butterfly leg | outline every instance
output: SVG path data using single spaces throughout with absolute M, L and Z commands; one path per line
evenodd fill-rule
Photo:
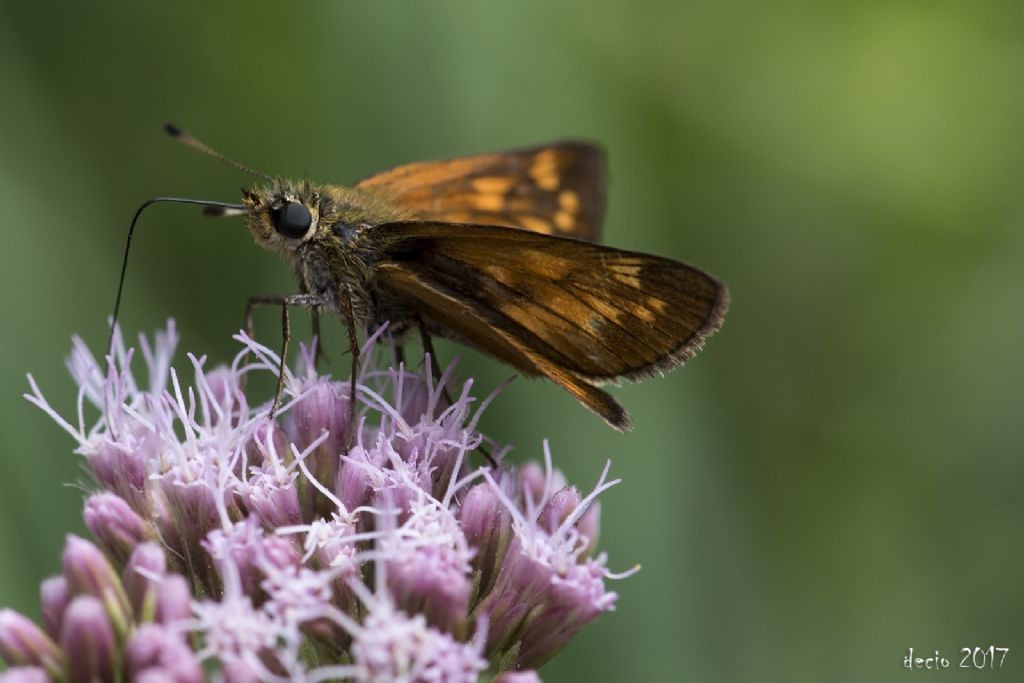
M 399 368 L 403 366 L 405 362 L 404 344 L 398 340 L 394 340 L 393 345 L 393 364 L 395 368 Z
M 356 320 L 352 302 L 351 292 L 347 289 L 341 307 L 346 329 L 348 334 L 350 346 L 350 352 L 352 356 L 349 398 L 349 406 L 350 414 L 346 450 L 350 450 L 355 444 L 355 437 L 357 426 L 356 422 L 357 380 L 359 374 L 360 350 L 356 329 Z
M 291 336 L 289 310 L 290 306 L 300 306 L 313 309 L 326 305 L 327 301 L 323 297 L 307 294 L 297 294 L 286 296 L 255 296 L 248 299 L 246 309 L 246 334 L 252 339 L 254 334 L 253 310 L 256 306 L 279 305 L 282 309 L 282 343 L 278 371 L 278 380 L 273 403 L 270 413 L 270 418 L 274 417 L 279 408 L 284 384 L 284 374 L 288 348 Z
M 423 347 L 424 353 L 428 355 L 430 360 L 430 371 L 435 381 L 439 381 L 442 376 L 440 366 L 437 360 L 437 355 L 432 343 L 432 338 L 422 318 L 418 317 L 416 319 Z M 486 458 L 491 467 L 497 468 L 498 464 L 487 448 L 481 443 L 476 449 Z M 452 405 L 454 402 L 446 385 L 441 387 L 443 396 L 448 405 Z

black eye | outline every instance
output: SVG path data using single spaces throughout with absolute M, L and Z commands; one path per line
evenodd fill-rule
M 313 216 L 305 205 L 295 202 L 289 202 L 274 212 L 275 227 L 280 234 L 290 238 L 302 238 L 309 229 Z

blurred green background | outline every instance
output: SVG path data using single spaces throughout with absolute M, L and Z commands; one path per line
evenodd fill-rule
M 537 457 L 546 436 L 561 467 L 582 487 L 592 486 L 606 457 L 625 482 L 604 497 L 603 545 L 617 570 L 641 563 L 643 572 L 618 584 L 619 610 L 597 621 L 542 673 L 548 681 L 903 681 L 905 651 L 940 651 L 957 665 L 960 646 L 1011 647 L 1003 672 L 963 676 L 1018 681 L 1024 668 L 1024 555 L 1020 534 L 1024 520 L 1024 314 L 1024 142 L 1024 4 L 1017 2 L 671 2 L 363 3 L 123 2 L 0 3 L 0 202 L 3 351 L 0 357 L 0 603 L 37 616 L 37 582 L 57 570 L 63 534 L 82 531 L 80 490 L 62 485 L 81 477 L 70 439 L 21 397 L 30 371 L 63 414 L 73 414 L 73 386 L 62 365 L 73 332 L 102 347 L 129 216 L 143 199 L 163 193 L 234 201 L 248 179 L 165 138 L 159 124 L 172 119 L 225 153 L 268 172 L 344 183 L 403 162 L 526 145 L 567 136 L 595 139 L 609 148 L 612 178 L 606 242 L 697 263 L 730 283 L 734 304 L 721 334 L 685 370 L 616 391 L 635 417 L 635 432 L 619 437 L 553 385 L 518 381 L 495 403 L 484 421 L 492 436 L 520 443 L 515 457 Z M 206 221 L 190 208 L 168 206 L 146 214 L 131 264 L 122 322 L 133 335 L 176 317 L 187 349 L 228 360 L 247 294 L 293 292 L 288 270 L 254 245 L 239 221 Z M 509 373 L 491 361 L 462 353 L 485 392 Z M 263 339 L 275 340 L 277 315 L 266 310 L 257 321 Z M 345 339 L 336 325 L 325 332 L 336 351 Z

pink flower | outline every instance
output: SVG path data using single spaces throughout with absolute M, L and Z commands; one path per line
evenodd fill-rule
M 354 398 L 347 382 L 317 373 L 311 348 L 301 349 L 299 371 L 285 370 L 283 408 L 272 420 L 269 401 L 252 403 L 243 388 L 250 372 L 277 373 L 279 360 L 275 352 L 240 333 L 241 350 L 230 365 L 208 369 L 206 358 L 188 355 L 191 381 L 187 384 L 171 364 L 178 337 L 171 323 L 152 343 L 140 338 L 144 381 L 131 369 L 136 356 L 117 335 L 106 372 L 77 338 L 68 365 L 80 388 L 76 420 L 68 422 L 48 403 L 32 379 L 30 399 L 70 434 L 99 488 L 86 502 L 85 520 L 100 546 L 69 536 L 62 575 L 45 581 L 41 591 L 44 631 L 14 612 L 0 611 L 0 655 L 15 668 L 6 678 L 27 683 L 49 678 L 197 683 L 205 678 L 203 661 L 226 682 L 322 681 L 339 677 L 359 683 L 473 683 L 480 680 L 537 683 L 536 669 L 558 652 L 580 628 L 615 605 L 617 594 L 606 589 L 606 557 L 594 551 L 599 523 L 596 498 L 611 485 L 607 466 L 592 491 L 584 496 L 554 468 L 546 448 L 543 465 L 485 467 L 477 449 L 486 439 L 475 429 L 481 412 L 494 395 L 477 405 L 470 380 L 457 387 L 450 366 L 438 381 L 427 370 L 378 369 L 368 340 Z

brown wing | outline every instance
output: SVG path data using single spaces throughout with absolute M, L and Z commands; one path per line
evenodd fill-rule
M 623 378 L 638 378 L 675 367 L 694 355 L 708 337 L 719 328 L 729 302 L 725 286 L 703 271 L 669 259 L 614 249 L 577 240 L 564 239 L 490 226 L 425 223 L 395 223 L 375 227 L 385 252 L 376 269 L 379 286 L 439 328 L 516 367 L 526 375 L 543 375 L 559 384 L 619 430 L 628 429 L 628 415 L 609 395 L 591 385 Z
M 587 143 L 566 141 L 529 149 L 409 164 L 366 178 L 357 184 L 358 188 L 377 193 L 410 210 L 423 220 L 456 223 L 473 223 L 513 227 L 535 232 L 598 241 L 605 208 L 606 162 L 602 149 Z

